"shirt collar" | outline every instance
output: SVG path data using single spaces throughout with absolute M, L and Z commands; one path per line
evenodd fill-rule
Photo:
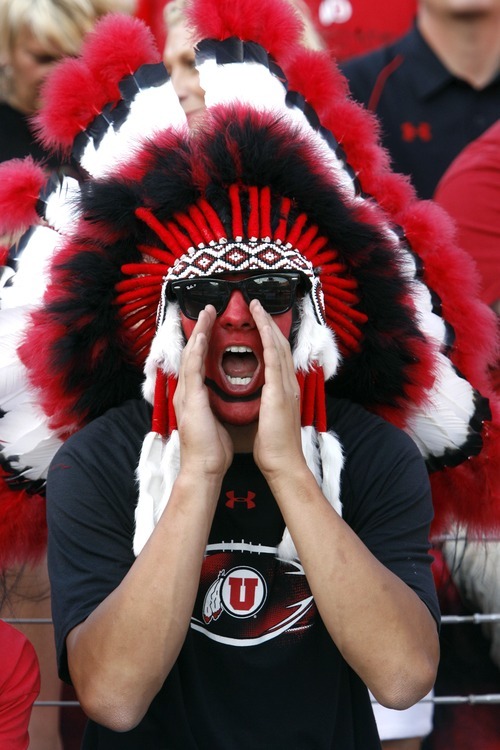
M 460 80 L 449 71 L 442 63 L 425 40 L 415 24 L 406 37 L 403 53 L 411 56 L 417 64 L 409 68 L 409 75 L 412 79 L 415 90 L 419 99 L 425 99 L 431 96 L 436 92 L 448 86 L 451 82 Z M 490 83 L 495 84 L 500 83 L 500 71 Z
M 456 78 L 446 68 L 441 62 L 424 39 L 415 24 L 407 37 L 407 43 L 405 52 L 413 58 L 417 64 L 409 68 L 409 73 L 413 80 L 413 84 L 418 97 L 421 99 L 427 98 L 437 91 L 447 86 L 447 85 Z

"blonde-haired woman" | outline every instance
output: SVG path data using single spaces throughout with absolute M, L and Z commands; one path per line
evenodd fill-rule
M 34 139 L 30 119 L 40 106 L 40 90 L 43 82 L 55 63 L 63 57 L 78 55 L 85 36 L 93 27 L 100 16 L 109 11 L 133 12 L 136 0 L 0 0 L 0 161 L 32 154 L 36 159 L 47 156 Z M 57 166 L 54 159 L 49 166 Z

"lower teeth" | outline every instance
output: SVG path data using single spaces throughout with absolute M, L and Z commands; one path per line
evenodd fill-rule
M 233 385 L 246 385 L 250 383 L 252 378 L 250 376 L 244 377 L 237 377 L 227 376 L 228 381 Z

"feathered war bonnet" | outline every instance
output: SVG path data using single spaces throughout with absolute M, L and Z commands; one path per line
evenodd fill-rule
M 498 468 L 498 424 L 492 420 L 487 364 L 494 358 L 494 319 L 478 297 L 472 262 L 454 247 L 451 225 L 437 207 L 418 201 L 405 179 L 390 172 L 387 157 L 378 144 L 376 120 L 347 97 L 346 83 L 327 55 L 300 48 L 301 21 L 287 0 L 268 2 L 198 0 L 189 9 L 197 40 L 197 64 L 207 106 L 188 127 L 165 68 L 138 44 L 137 21 L 116 17 L 103 20 L 89 38 L 80 60 L 63 62 L 47 86 L 47 105 L 38 122 L 45 144 L 71 153 L 78 173 L 79 197 L 71 191 L 72 229 L 54 230 L 57 240 L 43 303 L 35 309 L 20 354 L 34 392 L 55 433 L 64 436 L 141 391 L 153 405 L 153 428 L 144 441 L 138 471 L 140 488 L 133 550 L 139 553 L 165 505 L 179 465 L 179 445 L 172 402 L 183 344 L 178 305 L 164 294 L 170 280 L 238 271 L 295 269 L 307 279 L 308 293 L 300 300 L 292 353 L 301 390 L 302 434 L 305 457 L 330 502 L 338 511 L 343 448 L 327 428 L 325 389 L 359 403 L 406 430 L 416 442 L 432 471 L 437 532 L 457 519 L 480 531 L 500 522 L 500 502 L 493 477 Z M 279 552 L 286 558 L 297 554 L 286 530 Z

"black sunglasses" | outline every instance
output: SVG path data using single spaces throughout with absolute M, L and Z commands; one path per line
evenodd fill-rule
M 167 286 L 167 298 L 178 302 L 181 310 L 186 317 L 193 320 L 197 320 L 201 311 L 209 304 L 213 305 L 218 316 L 222 314 L 228 305 L 232 292 L 238 288 L 241 292 L 248 305 L 252 299 L 258 299 L 266 311 L 272 315 L 278 315 L 286 312 L 291 309 L 296 299 L 296 292 L 299 285 L 304 289 L 304 279 L 299 273 L 268 273 L 249 277 L 236 281 L 230 281 L 213 277 L 198 278 L 173 281 Z

